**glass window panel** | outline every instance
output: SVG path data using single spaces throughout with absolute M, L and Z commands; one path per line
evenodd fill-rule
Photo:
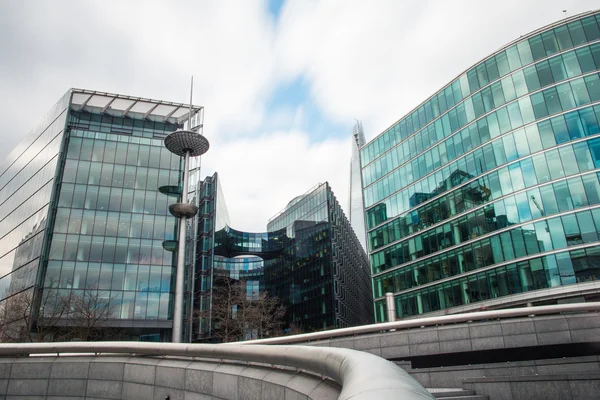
M 559 99 L 562 109 L 566 110 L 567 109 L 573 108 L 576 106 L 575 99 L 573 95 L 573 92 L 569 83 L 565 83 L 557 86 L 557 90 L 559 97 Z
M 562 57 L 558 56 L 560 57 L 555 57 L 549 60 L 549 64 L 552 75 L 553 82 L 558 82 L 567 79 L 567 74 L 566 69 L 563 63 Z
M 559 46 L 561 50 L 569 49 L 569 48 L 573 47 L 573 43 L 570 36 L 567 26 L 564 25 L 559 27 L 554 30 L 556 35 Z
M 572 41 L 574 46 L 585 43 L 587 40 L 585 36 L 585 35 L 581 21 L 575 21 L 567 25 L 570 35 Z
M 544 93 L 543 95 L 542 91 L 531 96 L 531 101 L 535 117 L 538 119 L 542 118 L 548 115 L 548 111 L 544 100 Z
M 568 77 L 572 78 L 581 74 L 581 70 L 575 52 L 571 50 L 571 52 L 566 53 L 562 56 Z
M 583 186 L 584 184 L 587 199 L 590 204 L 600 204 L 600 183 L 598 178 L 596 174 L 590 174 L 582 176 Z
M 555 114 L 561 112 L 562 110 L 557 91 L 557 89 L 553 87 L 554 88 L 547 89 L 543 91 L 545 103 L 549 114 Z
M 588 76 L 584 78 L 589 95 L 592 102 L 600 100 L 600 78 L 597 74 L 593 74 L 595 75 Z
M 583 73 L 589 72 L 595 70 L 596 66 L 589 47 L 585 47 L 580 49 L 577 49 L 575 53 L 579 63 L 579 65 Z
M 586 104 L 590 102 L 590 98 L 583 78 L 579 78 L 571 82 L 571 85 L 575 99 L 576 106 L 582 105 Z
M 542 35 L 542 39 L 546 52 L 546 56 L 552 55 L 553 54 L 559 51 L 557 39 L 555 35 L 553 30 L 545 32 Z
M 518 46 L 514 45 L 505 50 L 508 58 L 508 60 L 511 71 L 513 71 L 521 67 L 522 66 L 517 47 Z
M 531 52 L 534 60 L 537 60 L 545 57 L 546 55 L 546 51 L 545 51 L 541 36 L 537 35 L 529 39 L 529 45 L 531 49 Z
M 595 19 L 593 15 L 582 20 L 583 28 L 584 31 L 588 41 L 591 41 L 596 40 L 600 38 L 600 31 L 597 24 Z
M 531 52 L 530 45 L 528 41 L 522 41 L 517 44 L 518 51 L 522 65 L 526 65 L 532 62 L 533 62 L 533 56 Z
M 539 78 L 539 82 L 542 87 L 550 85 L 555 82 L 554 81 L 550 67 L 548 61 L 544 61 L 537 64 L 536 67 L 537 74 Z
M 565 172 L 565 175 L 571 175 L 575 174 L 579 172 L 578 167 L 577 161 L 572 146 L 565 146 L 561 148 L 560 147 L 559 152 L 562 163 L 563 168 Z
M 567 244 L 563 227 L 561 219 L 558 217 L 556 218 L 552 218 L 547 221 L 553 246 L 554 249 L 558 249 L 562 248 L 567 247 Z
M 556 145 L 556 141 L 550 120 L 546 120 L 538 124 L 539 134 L 544 149 L 552 147 Z
M 529 91 L 534 91 L 540 88 L 541 86 L 537 71 L 535 66 L 532 66 L 528 67 L 523 70 L 527 87 Z

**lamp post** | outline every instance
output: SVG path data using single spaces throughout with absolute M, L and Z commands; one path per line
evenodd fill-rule
M 165 147 L 173 153 L 184 158 L 183 184 L 180 201 L 179 203 L 171 204 L 169 208 L 170 213 L 179 219 L 179 227 L 177 257 L 176 280 L 172 336 L 172 341 L 179 344 L 182 340 L 183 312 L 184 279 L 185 263 L 186 233 L 186 220 L 195 216 L 199 210 L 196 205 L 187 202 L 189 173 L 189 163 L 190 157 L 196 157 L 205 153 L 209 148 L 209 142 L 204 136 L 196 132 L 189 130 L 178 130 L 168 135 L 164 141 Z M 191 121 L 191 108 L 190 111 L 190 119 L 187 121 Z

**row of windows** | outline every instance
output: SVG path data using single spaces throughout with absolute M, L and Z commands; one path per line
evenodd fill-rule
M 83 138 L 75 136 L 76 132 L 72 132 L 69 141 L 67 156 L 69 159 L 125 165 L 165 169 L 179 170 L 181 159 L 182 158 L 168 151 L 160 141 L 156 141 L 160 146 L 155 145 L 153 146 L 121 141 L 117 142 L 112 140 L 123 137 L 118 135 L 105 135 L 100 134 L 100 139 L 95 139 Z M 88 132 L 91 134 L 97 134 L 93 132 Z
M 600 279 L 600 247 L 591 247 L 590 248 L 558 253 L 504 266 L 448 282 L 396 296 L 397 314 L 400 318 L 468 304 L 513 294 L 523 293 L 535 290 Z M 385 322 L 384 302 L 377 302 L 377 322 Z M 383 287 L 379 292 L 386 292 Z
M 44 287 L 48 288 L 71 289 L 92 289 L 122 291 L 158 292 L 174 292 L 174 268 L 169 267 L 129 264 L 59 261 L 49 261 L 46 273 Z
M 27 220 L 31 213 L 36 211 L 48 204 L 50 200 L 52 188 L 54 181 L 52 180 L 40 187 L 38 192 L 33 194 L 29 199 L 22 203 L 10 214 L 6 218 L 0 222 L 0 238 L 2 246 L 16 246 L 19 242 L 23 240 L 25 236 L 31 233 L 31 230 L 23 231 L 28 228 Z M 15 236 L 14 231 L 25 233 L 21 236 Z M 4 239 L 12 236 L 13 239 L 9 240 Z M 37 226 L 32 229 L 39 228 Z M 17 242 L 13 241 L 17 238 Z
M 108 114 L 92 113 L 84 111 L 79 111 L 71 110 L 69 122 L 71 126 L 86 127 L 91 128 L 103 132 L 118 132 L 135 136 L 153 137 L 153 135 L 160 135 L 177 130 L 177 125 L 167 122 L 153 121 L 149 119 L 136 119 L 129 117 L 125 117 L 113 116 Z
M 41 232 L 45 231 L 48 205 L 45 205 L 15 229 L 5 236 L 0 242 L 0 271 L 4 271 L 9 272 L 13 269 L 15 269 L 40 256 L 42 237 Z
M 600 204 L 600 183 L 597 174 L 589 174 L 582 177 L 576 177 L 546 185 L 502 199 L 471 212 L 457 219 L 419 234 L 410 240 L 414 240 L 413 247 L 423 250 L 416 257 L 421 257 L 510 225 L 593 204 Z M 370 235 L 370 246 L 375 249 L 404 237 L 406 227 L 397 224 L 375 231 L 376 235 Z M 470 203 L 469 196 L 454 199 L 463 202 Z M 450 210 L 455 209 L 454 203 L 448 203 L 443 206 L 449 206 Z M 475 193 L 475 197 L 479 197 L 479 193 Z M 466 207 L 473 208 L 474 204 Z M 465 208 L 461 203 L 461 208 Z
M 459 129 L 488 112 L 527 93 L 538 89 L 600 68 L 600 43 L 566 53 L 541 62 L 504 78 L 476 94 L 420 132 L 364 168 L 362 173 L 365 187 L 369 185 L 393 169 L 419 154 Z M 592 82 L 587 86 L 591 90 L 600 90 L 600 84 Z
M 409 240 L 409 244 L 405 243 L 400 243 L 393 246 L 382 251 L 375 253 L 371 255 L 371 264 L 374 271 L 384 270 L 395 267 L 398 264 L 389 264 L 387 256 L 384 257 L 384 254 L 404 254 L 403 262 L 408 262 L 411 258 L 408 249 L 412 243 L 414 249 L 414 238 Z M 573 195 L 578 196 L 575 200 L 571 199 L 561 199 L 561 204 L 570 201 L 574 206 L 575 202 L 583 204 L 586 202 L 594 202 L 596 197 L 597 185 L 597 178 L 592 175 L 587 175 L 583 180 L 587 195 L 584 200 L 584 193 L 579 189 L 583 188 L 579 185 L 573 184 Z M 511 188 L 515 181 L 519 183 L 519 190 L 533 185 L 524 186 L 527 183 L 535 183 L 532 181 L 528 182 L 523 180 L 523 177 L 529 177 L 536 176 L 532 173 L 528 173 L 522 174 L 521 168 L 516 168 L 512 177 L 508 172 L 504 173 L 502 180 L 499 179 L 491 186 L 499 189 L 503 186 L 509 188 L 510 192 L 514 191 Z M 549 206 L 548 212 L 556 209 L 551 206 L 552 202 L 550 197 L 545 204 L 541 202 L 540 195 L 535 197 L 535 202 L 532 198 L 532 206 L 538 207 Z M 434 247 L 439 248 L 449 247 L 449 244 L 440 243 Z M 520 194 L 516 197 L 522 198 L 526 203 L 529 201 Z M 532 190 L 530 194 L 536 196 L 536 192 Z M 546 193 L 549 189 L 541 189 Z M 498 192 L 497 199 L 502 194 Z M 561 195 L 566 195 L 566 192 L 561 192 Z M 564 185 L 564 183 L 557 183 L 557 185 Z M 420 234 L 417 238 L 421 238 Z M 388 234 L 391 232 L 388 229 Z M 557 161 L 555 164 L 559 164 Z M 513 179 L 515 176 L 517 179 Z
M 497 53 L 483 62 L 473 67 L 411 113 L 395 124 L 361 150 L 361 163 L 363 167 L 383 153 L 411 135 L 425 125 L 467 96 L 496 79 L 544 57 L 600 38 L 597 32 L 600 15 L 569 23 L 543 33 L 542 45 L 545 52 L 540 51 L 539 39 L 540 35 L 524 40 Z
M 281 211 L 280 214 L 274 217 L 269 221 L 267 229 L 270 232 L 279 230 L 287 227 L 296 220 L 304 219 L 304 215 L 311 211 L 316 207 L 327 201 L 327 196 L 326 185 L 322 185 L 308 194 L 302 196 L 302 198 L 292 205 Z
M 56 316 L 56 313 L 62 311 L 63 304 L 58 302 L 62 299 L 75 298 L 84 298 L 84 296 L 106 302 L 106 306 L 110 312 L 110 319 L 119 319 L 130 320 L 134 319 L 153 320 L 167 320 L 172 319 L 173 295 L 169 293 L 158 293 L 118 291 L 114 292 L 102 291 L 92 291 L 86 294 L 84 290 L 59 290 L 57 296 L 50 296 L 48 301 L 43 310 L 45 316 Z M 69 317 L 72 311 L 68 309 L 66 317 Z
M 116 263 L 146 264 L 172 266 L 174 254 L 163 249 L 161 240 L 132 239 L 98 236 L 54 234 L 52 240 L 49 257 L 50 260 L 82 261 Z
M 261 251 L 265 252 L 279 250 L 284 246 L 286 238 L 279 232 L 253 233 L 239 231 L 228 227 L 216 233 L 215 238 L 217 245 L 225 245 L 228 249 L 238 251 Z
M 134 213 L 140 213 L 156 215 L 170 215 L 168 211 L 168 206 L 174 200 L 156 191 L 148 191 L 116 188 L 82 185 L 62 184 L 59 200 L 59 207 L 90 209 Z
M 396 292 L 488 266 L 547 251 L 578 245 L 596 242 L 600 231 L 600 208 L 595 208 L 552 218 L 525 225 L 467 245 L 422 262 L 415 263 L 372 278 L 375 288 L 381 288 L 392 283 Z M 395 254 L 391 255 L 401 259 L 411 256 L 407 253 L 413 250 L 407 247 L 402 255 L 397 249 Z M 375 296 L 380 298 L 384 293 L 376 290 Z M 388 283 L 379 285 L 384 281 Z
M 39 171 L 39 170 L 58 154 L 62 141 L 66 115 L 65 117 L 64 110 L 57 110 L 55 115 L 48 114 L 45 119 L 45 123 L 50 125 L 41 125 L 29 134 L 10 154 L 7 161 L 10 162 L 14 156 L 12 155 L 21 153 L 7 168 L 0 176 L 0 193 L 8 189 L 12 192 L 17 188 L 21 186 Z M 10 187 L 5 186 L 12 181 Z
M 54 230 L 55 233 L 62 233 L 79 234 L 101 236 L 152 239 L 163 240 L 174 240 L 177 223 L 176 218 L 149 214 L 134 214 L 63 208 L 58 208 L 55 221 Z
M 83 161 L 67 160 L 65 163 L 62 182 L 117 187 L 146 190 L 158 190 L 160 186 L 171 185 L 175 186 L 179 183 L 180 174 L 179 170 L 169 170 L 152 168 L 118 165 Z
M 34 285 L 36 281 L 39 260 L 35 259 L 27 264 L 15 269 L 8 274 L 0 278 L 0 298 L 4 299 L 16 293 L 18 293 Z
M 366 222 L 369 229 L 391 218 L 404 213 L 423 202 L 444 192 L 474 177 L 499 166 L 525 156 L 556 145 L 583 137 L 600 133 L 600 106 L 575 111 L 517 130 L 487 144 L 432 174 L 426 179 L 420 181 L 398 192 L 381 203 L 366 211 Z M 468 136 L 465 140 L 454 143 L 454 148 L 472 144 L 471 139 L 478 138 Z M 401 185 L 404 178 L 393 175 L 396 180 L 395 186 Z
M 31 196 L 49 195 L 40 192 L 40 188 L 44 187 L 49 182 L 53 182 L 56 171 L 56 164 L 57 160 L 56 157 L 49 162 L 24 184 L 20 187 L 15 187 L 13 192 L 7 188 L 7 190 L 0 191 L 0 196 L 6 196 L 6 198 L 0 206 L 0 222 L 8 216 L 15 213 Z M 51 187 L 45 190 L 51 191 Z M 30 212 L 33 208 L 29 208 Z
M 448 162 L 464 153 L 464 149 L 469 149 L 499 135 L 520 127 L 550 114 L 554 114 L 600 100 L 600 77 L 597 73 L 585 78 L 581 78 L 559 85 L 559 91 L 554 87 L 532 95 L 531 99 L 526 97 L 494 112 L 464 130 L 436 146 L 411 162 L 404 165 L 364 190 L 365 200 L 365 207 L 369 207 L 386 197 L 416 180 L 432 172 Z M 586 85 L 594 89 L 588 93 Z M 456 143 L 461 143 L 461 148 L 456 148 Z M 465 138 L 467 143 L 462 143 L 462 138 Z
M 410 234 L 442 221 L 450 215 L 457 215 L 456 204 L 461 211 L 472 208 L 480 204 L 537 184 L 591 170 L 595 168 L 600 168 L 600 139 L 594 139 L 586 142 L 580 142 L 548 151 L 501 168 L 472 183 L 454 191 L 450 194 L 431 203 L 430 212 L 431 219 L 427 220 L 424 215 L 423 222 L 418 216 L 421 210 L 415 210 L 403 218 L 398 219 L 379 227 L 368 233 L 369 242 L 371 250 L 379 248 Z M 452 210 L 431 210 L 436 204 L 445 203 L 447 198 L 452 198 L 453 202 L 446 203 Z M 388 240 L 383 240 L 383 235 L 387 235 Z M 481 185 L 477 186 L 478 181 Z

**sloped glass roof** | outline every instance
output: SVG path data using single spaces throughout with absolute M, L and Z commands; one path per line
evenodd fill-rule
M 72 93 L 71 100 L 71 107 L 76 110 L 83 110 L 98 113 L 98 112 L 116 116 L 130 116 L 137 119 L 147 119 L 153 121 L 176 123 L 180 123 L 187 120 L 189 111 L 189 104 L 176 103 L 130 96 L 80 89 L 71 89 Z M 192 117 L 204 110 L 202 106 L 192 105 Z

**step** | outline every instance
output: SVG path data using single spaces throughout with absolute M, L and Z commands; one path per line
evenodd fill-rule
M 488 400 L 488 397 L 484 395 L 476 395 L 474 390 L 466 390 L 459 388 L 430 388 L 426 389 L 437 399 L 442 400 Z
M 475 395 L 475 391 L 473 390 L 469 390 L 455 389 L 439 391 L 433 391 L 429 389 L 427 390 L 436 398 L 458 397 L 463 396 L 470 396 Z

